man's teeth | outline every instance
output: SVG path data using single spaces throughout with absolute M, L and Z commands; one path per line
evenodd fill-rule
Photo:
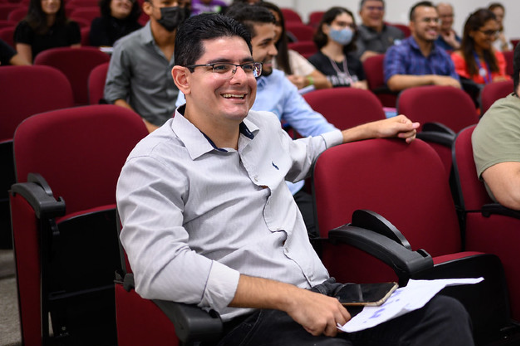
M 243 98 L 246 96 L 243 94 L 223 94 L 223 97 L 226 98 Z

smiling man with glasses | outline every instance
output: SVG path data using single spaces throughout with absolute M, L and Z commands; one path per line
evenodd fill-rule
M 356 42 L 358 58 L 363 61 L 369 57 L 385 53 L 389 47 L 398 43 L 405 38 L 404 33 L 399 29 L 395 27 L 384 24 L 385 4 L 384 0 L 361 0 L 359 8 L 359 14 L 363 23 L 357 29 L 358 36 Z
M 452 298 L 437 296 L 421 309 L 370 329 L 355 333 L 338 333 L 337 325 L 350 320 L 350 314 L 334 295 L 334 291 L 343 286 L 330 277 L 309 241 L 302 217 L 285 183 L 286 179 L 294 181 L 305 177 L 319 154 L 329 147 L 361 139 L 367 128 L 373 128 L 375 137 L 396 136 L 412 142 L 418 125 L 403 117 L 399 120 L 386 119 L 373 126 L 364 125 L 345 131 L 335 130 L 318 136 L 292 140 L 273 113 L 250 110 L 255 99 L 257 86 L 255 76 L 260 67 L 253 58 L 250 34 L 241 24 L 231 18 L 215 14 L 202 14 L 189 18 L 179 29 L 176 40 L 175 65 L 171 73 L 177 86 L 186 96 L 186 104 L 178 108 L 173 119 L 141 141 L 132 152 L 123 167 L 117 188 L 117 204 L 122 223 L 121 240 L 133 270 L 137 292 L 145 298 L 178 301 L 217 311 L 224 322 L 224 332 L 218 346 L 277 346 L 420 345 L 473 346 L 469 317 L 460 303 Z
M 410 21 L 409 25 L 412 35 L 405 40 L 398 46 L 391 47 L 385 55 L 384 66 L 385 80 L 389 88 L 393 91 L 398 91 L 415 86 L 430 85 L 444 85 L 462 88 L 452 60 L 445 50 L 437 46 L 435 42 L 439 34 L 439 16 L 436 9 L 430 1 L 423 1 L 415 4 L 411 9 L 409 17 Z

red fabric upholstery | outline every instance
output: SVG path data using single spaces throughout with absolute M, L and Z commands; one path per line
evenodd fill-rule
M 0 19 L 4 20 L 8 19 L 10 12 L 22 6 L 18 4 L 6 3 L 0 3 Z
M 101 241 L 97 238 L 92 238 L 88 233 L 81 244 L 89 244 L 82 247 L 78 245 L 78 239 L 63 235 L 75 233 L 70 231 L 64 232 L 64 223 L 69 222 L 68 230 L 76 231 L 71 221 L 80 220 L 81 216 L 103 211 L 115 212 L 115 186 L 121 168 L 129 153 L 138 141 L 149 133 L 141 119 L 136 113 L 127 109 L 111 105 L 97 105 L 51 111 L 35 115 L 27 119 L 18 127 L 14 137 L 14 154 L 19 182 L 26 181 L 27 174 L 32 172 L 41 174 L 47 181 L 56 199 L 61 196 L 65 201 L 67 214 L 54 220 L 61 231 L 60 242 L 54 251 L 72 246 L 79 254 L 92 253 L 92 242 Z M 10 197 L 12 214 L 14 247 L 19 295 L 19 305 L 24 343 L 27 345 L 40 344 L 41 329 L 40 290 L 42 284 L 40 236 L 42 230 L 36 220 L 35 212 L 21 195 L 12 193 Z M 96 244 L 97 258 L 108 251 L 110 257 L 117 252 L 117 241 L 114 249 L 107 249 L 107 243 Z M 93 261 L 86 263 L 88 267 L 98 265 Z M 111 282 L 113 270 L 109 270 L 109 282 Z M 67 277 L 68 273 L 60 273 L 60 278 Z M 71 239 L 75 241 L 73 245 L 65 242 Z M 89 282 L 94 282 L 94 278 L 90 276 Z M 49 287 L 48 281 L 44 286 Z
M 86 7 L 82 6 L 78 6 L 74 8 L 71 12 L 69 16 L 71 20 L 75 20 L 77 18 L 83 19 L 91 23 L 94 18 L 102 16 L 101 15 L 99 7 L 94 4 L 93 6 Z
M 0 94 L 0 102 L 2 109 L 2 114 L 0 128 L 0 141 L 8 139 L 12 139 L 16 128 L 22 120 L 34 114 L 62 108 L 72 107 L 74 105 L 70 83 L 62 72 L 47 66 L 5 66 L 0 69 L 0 79 L 3 85 L 8 85 L 8 88 L 3 88 Z
M 294 42 L 288 43 L 288 48 L 298 52 L 299 53 L 306 58 L 308 58 L 314 54 L 318 51 L 316 46 L 314 42 L 312 41 L 297 41 L 299 42 Z
M 14 39 L 13 37 L 16 25 L 12 25 L 12 26 L 5 27 L 0 29 L 0 39 L 1 39 L 8 44 L 13 48 L 15 48 Z
M 286 21 L 285 26 L 286 31 L 292 34 L 299 41 L 311 41 L 313 40 L 314 30 L 313 28 L 307 25 L 300 22 L 294 22 Z
M 28 8 L 23 6 L 13 10 L 10 12 L 7 19 L 10 21 L 17 23 L 23 19 L 27 14 L 28 10 Z
M 317 28 L 325 12 L 323 11 L 314 11 L 309 14 L 309 20 L 308 25 L 312 26 L 313 28 Z
M 384 54 L 379 55 L 367 58 L 363 63 L 365 74 L 369 89 L 377 95 L 384 107 L 388 107 L 395 108 L 396 106 L 397 95 L 391 92 L 386 86 L 384 79 Z
M 487 217 L 483 216 L 481 212 L 482 206 L 492 202 L 486 191 L 483 183 L 478 179 L 475 166 L 471 141 L 471 136 L 476 126 L 472 126 L 460 132 L 456 139 L 454 147 L 454 165 L 461 208 L 465 211 L 466 233 L 466 249 L 471 250 L 482 251 L 498 255 L 502 262 L 508 283 L 512 315 L 515 320 L 520 320 L 520 298 L 516 292 L 520 292 L 520 272 L 517 246 L 520 242 L 520 220 L 512 217 L 494 214 Z
M 109 61 L 110 56 L 93 47 L 85 47 L 77 48 L 63 47 L 46 50 L 37 55 L 34 60 L 34 65 L 45 65 L 54 67 L 60 70 L 66 75 L 70 82 L 74 93 L 74 102 L 79 105 L 84 105 L 88 104 L 88 78 L 91 71 L 96 66 Z
M 470 125 L 478 123 L 478 116 L 473 102 L 469 96 L 463 90 L 452 87 L 444 86 L 424 86 L 411 88 L 402 91 L 399 96 L 397 107 L 398 113 L 405 114 L 414 121 L 419 121 L 421 125 L 420 131 L 423 125 L 428 122 L 438 122 L 448 127 L 456 133 Z
M 290 8 L 281 8 L 282 13 L 284 17 L 286 24 L 289 22 L 292 22 L 303 23 L 301 18 L 299 14 L 294 10 Z
M 51 187 L 56 198 L 62 195 L 66 201 L 68 214 L 78 211 L 115 203 L 115 187 L 121 169 L 128 155 L 138 141 L 147 134 L 144 124 L 139 116 L 133 111 L 113 105 L 93 105 L 55 111 L 37 115 L 23 122 L 15 133 L 14 146 L 17 180 L 21 182 L 26 181 L 28 173 L 37 172 L 45 178 Z M 53 155 L 42 155 L 42 153 L 53 153 Z M 81 183 L 77 180 L 81 177 Z
M 514 91 L 514 84 L 513 80 L 504 81 L 494 82 L 485 85 L 481 92 L 481 114 L 483 115 L 492 105 L 497 99 L 503 98 L 510 94 Z
M 16 27 L 17 22 L 13 22 L 6 20 L 0 20 L 0 30 L 6 28 L 12 28 Z M 4 35 L 0 35 L 0 38 L 5 41 L 7 41 L 4 39 Z M 11 42 L 12 40 L 12 34 L 11 36 Z
M 165 345 L 174 346 L 179 344 L 173 325 L 166 315 L 151 301 L 141 298 L 133 289 L 127 292 L 121 284 L 116 284 L 115 295 L 116 293 L 116 314 L 118 329 L 118 346 L 132 346 L 142 344 L 158 346 Z
M 404 24 L 392 23 L 387 23 L 388 25 L 396 27 L 402 31 L 405 36 L 405 37 L 409 37 L 411 35 L 411 31 L 408 25 Z
M 90 46 L 89 33 L 90 35 L 90 27 L 84 27 L 80 29 L 81 35 L 81 46 L 86 47 L 86 46 Z
M 328 121 L 341 130 L 350 128 L 367 122 L 386 119 L 381 103 L 374 94 L 366 90 L 351 88 L 333 88 L 327 89 L 316 90 L 306 94 L 303 96 L 312 108 L 323 115 Z
M 513 61 L 514 55 L 514 51 L 512 50 L 513 51 L 508 51 L 502 52 L 506 61 L 506 74 L 513 76 L 514 72 Z
M 88 82 L 89 98 L 89 104 L 98 104 L 104 96 L 104 89 L 106 77 L 109 65 L 108 61 L 107 63 L 101 64 L 93 68 L 89 76 Z

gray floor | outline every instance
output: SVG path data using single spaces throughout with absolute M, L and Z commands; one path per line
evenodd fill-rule
M 15 271 L 13 254 L 13 250 L 0 250 L 0 346 L 12 346 L 21 345 L 21 339 L 18 312 L 18 307 L 15 277 Z

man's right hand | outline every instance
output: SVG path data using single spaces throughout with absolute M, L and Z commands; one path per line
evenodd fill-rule
M 348 311 L 339 302 L 336 298 L 331 297 L 305 289 L 299 288 L 293 285 L 271 280 L 243 275 L 240 275 L 239 281 L 235 295 L 229 306 L 234 307 L 269 309 L 274 309 L 284 311 L 307 330 L 311 334 L 316 336 L 322 334 L 333 337 L 338 333 L 337 324 L 345 324 L 351 317 Z
M 335 298 L 303 289 L 298 289 L 292 296 L 291 301 L 285 311 L 297 322 L 303 326 L 309 333 L 315 336 L 323 334 L 327 336 L 334 337 L 338 333 L 337 324 L 343 325 L 352 318 L 346 308 Z

